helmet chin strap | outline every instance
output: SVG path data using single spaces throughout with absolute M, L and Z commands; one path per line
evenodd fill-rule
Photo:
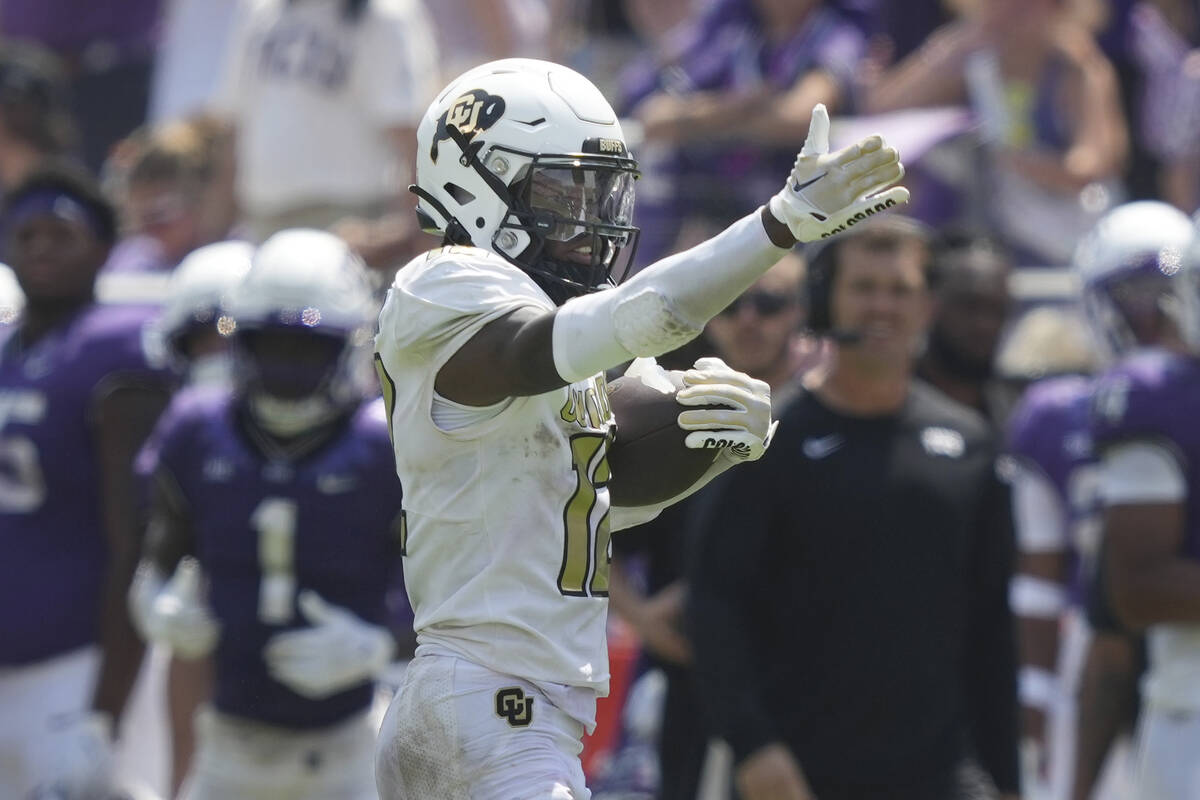
M 256 423 L 270 434 L 282 437 L 290 437 L 299 435 L 309 431 L 336 417 L 341 409 L 331 399 L 321 394 L 315 394 L 299 400 L 291 400 L 277 397 L 260 392 L 256 392 L 249 397 L 248 407 Z

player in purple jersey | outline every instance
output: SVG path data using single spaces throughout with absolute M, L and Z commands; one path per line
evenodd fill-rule
M 197 750 L 182 795 L 190 800 L 229 798 L 374 798 L 373 761 L 375 728 L 368 719 L 376 678 L 395 651 L 384 602 L 403 548 L 401 496 L 382 399 L 366 399 L 358 346 L 369 340 L 372 305 L 358 260 L 337 237 L 319 231 L 291 230 L 274 235 L 256 252 L 249 273 L 231 294 L 222 312 L 234 329 L 235 386 L 184 390 L 173 402 L 139 460 L 139 469 L 152 476 L 150 534 L 130 600 L 141 629 L 152 639 L 168 643 L 182 656 L 213 655 L 216 673 L 210 705 L 196 716 Z
M 1190 423 L 1200 395 L 1200 293 L 1195 232 L 1186 216 L 1156 204 L 1154 217 L 1139 203 L 1117 209 L 1101 221 L 1115 234 L 1098 254 L 1098 261 L 1110 260 L 1116 241 L 1158 242 L 1157 251 L 1148 246 L 1139 259 L 1128 259 L 1124 292 L 1111 280 L 1084 293 L 1094 317 L 1105 319 L 1118 340 L 1155 342 L 1158 346 L 1129 355 L 1100 378 L 1093 395 L 1091 431 L 1100 463 L 1099 488 L 1104 534 L 1103 575 L 1121 623 L 1147 632 L 1148 668 L 1141 684 L 1142 703 L 1132 795 L 1142 800 L 1180 800 L 1200 796 L 1200 771 L 1194 754 L 1200 751 L 1200 563 L 1200 519 L 1197 515 L 1200 491 L 1194 465 L 1200 456 L 1200 430 Z M 1080 726 L 1086 732 L 1090 723 L 1081 713 Z
M 1064 686 L 1074 684 L 1079 660 L 1068 670 L 1066 632 L 1078 624 L 1080 616 L 1084 562 L 1094 557 L 1098 532 L 1095 502 L 1095 468 L 1088 425 L 1092 381 L 1086 376 L 1071 375 L 1050 378 L 1034 384 L 1026 391 L 1010 422 L 1009 446 L 1013 461 L 1013 516 L 1018 545 L 1018 571 L 1013 580 L 1010 599 L 1017 615 L 1021 662 L 1019 677 L 1024 750 L 1036 761 L 1037 771 L 1025 776 L 1029 783 L 1045 782 L 1048 795 L 1060 799 L 1071 762 L 1070 745 L 1058 731 L 1071 729 L 1075 717 Z
M 25 309 L 16 323 L 0 331 L 0 535 L 5 543 L 0 575 L 0 798 L 104 796 L 111 783 L 111 741 L 143 655 L 125 612 L 124 597 L 136 561 L 139 524 L 131 461 L 168 397 L 161 374 L 148 363 L 141 343 L 146 312 L 94 305 L 94 281 L 115 237 L 115 213 L 89 175 L 53 164 L 36 171 L 4 199 L 6 254 L 26 298 Z
M 233 290 L 248 270 L 254 247 L 243 241 L 223 241 L 195 249 L 172 271 L 161 313 L 151 326 L 151 348 L 169 365 L 178 382 L 179 390 L 201 386 L 230 386 L 233 371 L 228 337 L 221 335 L 218 325 L 222 296 Z M 139 726 L 143 746 L 131 752 L 136 764 L 150 760 L 157 746 L 170 747 L 170 763 L 167 779 L 171 788 L 168 796 L 176 796 L 190 765 L 194 747 L 192 717 L 198 705 L 207 699 L 211 690 L 212 663 L 208 658 L 189 659 L 173 658 L 168 647 L 155 647 L 148 657 L 147 686 L 160 688 L 165 679 L 168 733 L 161 730 L 160 706 L 161 691 L 153 695 L 153 701 L 146 710 L 154 714 Z
M 1014 509 L 1020 555 L 1018 575 L 1013 584 L 1012 600 L 1019 619 L 1022 654 L 1021 686 L 1024 736 L 1039 770 L 1044 795 L 1051 799 L 1107 797 L 1120 790 L 1122 759 L 1113 760 L 1117 767 L 1100 786 L 1101 770 L 1130 710 L 1113 701 L 1123 695 L 1113 688 L 1134 681 L 1137 641 L 1110 624 L 1084 624 L 1088 610 L 1100 606 L 1095 577 L 1101 530 L 1098 468 L 1092 445 L 1090 411 L 1095 381 L 1081 376 L 1053 378 L 1030 387 L 1012 421 L 1010 443 L 1015 460 Z M 1191 240 L 1193 229 L 1184 215 L 1166 204 L 1141 202 L 1123 205 L 1102 219 L 1079 243 L 1073 261 L 1083 286 L 1083 304 L 1097 344 L 1110 363 L 1149 348 L 1168 346 L 1175 340 L 1175 328 L 1158 303 L 1170 279 L 1159 270 L 1162 251 L 1182 252 Z

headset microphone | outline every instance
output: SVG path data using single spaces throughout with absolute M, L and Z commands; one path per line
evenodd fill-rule
M 854 345 L 860 342 L 864 337 L 863 331 L 852 329 L 830 329 L 823 334 L 839 345 Z

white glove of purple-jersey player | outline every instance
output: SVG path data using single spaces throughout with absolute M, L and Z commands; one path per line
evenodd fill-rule
M 163 584 L 161 571 L 152 563 L 144 560 L 139 566 L 129 592 L 129 605 L 135 626 L 146 641 L 166 645 L 177 656 L 184 659 L 200 658 L 212 652 L 220 636 L 220 626 L 208 606 L 204 596 L 204 575 L 199 562 L 191 556 L 181 559 L 170 580 Z
M 692 369 L 683 373 L 682 380 L 686 387 L 676 394 L 677 403 L 693 408 L 679 413 L 678 425 L 689 433 L 685 439 L 685 446 L 696 449 L 721 448 L 723 453 L 738 461 L 752 461 L 760 458 L 769 445 L 778 423 L 772 421 L 769 384 L 732 369 L 719 358 L 707 357 L 696 360 Z
M 874 214 L 907 202 L 909 198 L 908 190 L 900 186 L 883 191 L 903 177 L 904 170 L 896 150 L 888 146 L 880 136 L 872 135 L 833 153 L 829 152 L 829 116 L 824 104 L 817 104 L 813 110 L 807 137 L 784 188 L 769 200 L 769 213 L 786 225 L 799 242 L 811 242 L 837 233 Z
M 301 695 L 311 699 L 320 699 L 373 679 L 388 665 L 394 652 L 395 644 L 393 636 L 387 629 L 366 622 L 347 609 L 328 603 L 315 592 L 309 590 L 301 593 L 297 601 L 300 611 L 312 626 L 274 635 L 265 646 L 264 655 L 271 677 Z
M 94 711 L 81 711 L 49 718 L 46 734 L 53 742 L 47 742 L 47 752 L 54 752 L 53 774 L 35 788 L 29 797 L 62 798 L 66 800 L 108 800 L 113 790 L 113 758 L 112 721 L 108 714 Z

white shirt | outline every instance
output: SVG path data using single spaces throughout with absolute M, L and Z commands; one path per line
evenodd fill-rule
M 437 51 L 427 13 L 417 0 L 371 0 L 356 23 L 343 17 L 343 0 L 253 0 L 236 28 L 221 88 L 212 110 L 234 121 L 237 129 L 237 189 L 240 202 L 250 215 L 274 214 L 317 203 L 368 203 L 400 194 L 410 166 L 396 164 L 397 147 L 387 131 L 399 127 L 415 127 L 437 91 Z
M 407 528 L 404 569 L 420 647 L 457 655 L 493 670 L 538 682 L 585 688 L 589 700 L 607 694 L 609 677 L 605 636 L 610 549 L 606 438 L 613 421 L 602 374 L 538 396 L 513 398 L 463 426 L 441 430 L 433 419 L 435 376 L 448 359 L 486 324 L 523 306 L 551 312 L 555 306 L 527 274 L 498 256 L 474 248 L 448 247 L 420 256 L 399 272 L 382 311 L 376 347 L 385 375 L 381 376 L 391 409 L 397 468 L 403 486 Z
M 198 112 L 211 103 L 218 89 L 224 65 L 229 57 L 228 51 L 239 8 L 239 0 L 170 0 L 164 15 L 162 40 L 157 52 L 148 117 L 155 122 L 170 121 Z

